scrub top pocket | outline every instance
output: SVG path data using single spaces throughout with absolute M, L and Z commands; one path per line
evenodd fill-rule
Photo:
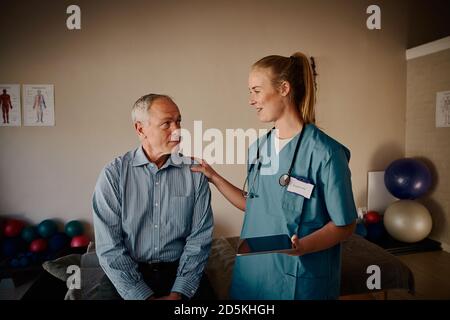
M 284 193 L 282 199 L 282 207 L 284 215 L 288 224 L 292 227 L 298 226 L 300 221 L 300 216 L 302 215 L 302 211 L 305 199 L 304 197 L 290 192 L 284 189 Z

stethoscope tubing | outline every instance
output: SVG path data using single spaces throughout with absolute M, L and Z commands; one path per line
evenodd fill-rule
M 292 176 L 292 172 L 295 165 L 295 162 L 297 158 L 298 151 L 300 147 L 303 137 L 305 129 L 304 125 L 297 141 L 292 160 L 287 174 L 282 174 L 279 179 L 279 183 L 283 188 L 289 184 L 290 178 Z M 254 177 L 253 186 L 261 167 L 260 155 L 260 151 L 259 138 L 257 141 L 257 154 L 256 161 L 254 162 L 258 162 L 257 170 Z M 249 177 L 250 173 L 253 169 L 256 163 L 252 163 L 249 167 L 246 179 L 244 183 L 244 189 Z M 276 128 L 272 128 L 266 135 L 266 138 L 264 142 L 266 144 L 272 133 L 272 131 Z

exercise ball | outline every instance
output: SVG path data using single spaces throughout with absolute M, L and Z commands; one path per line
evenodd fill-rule
M 386 210 L 384 214 L 384 223 L 387 231 L 393 238 L 403 242 L 412 243 L 420 241 L 427 237 L 431 231 L 432 227 L 432 219 L 430 214 L 426 207 L 416 201 L 410 200 L 400 200 L 391 204 Z
M 26 241 L 28 243 L 32 242 L 34 239 L 38 238 L 38 234 L 36 228 L 31 226 L 27 227 L 24 227 L 21 233 L 21 235 L 22 239 Z
M 380 222 L 382 219 L 381 215 L 378 212 L 374 211 L 368 211 L 364 216 L 364 221 L 366 225 L 369 224 L 374 224 Z
M 29 257 L 30 263 L 31 264 L 33 264 L 38 262 L 39 260 L 39 255 L 38 253 L 28 252 L 27 255 L 28 259 Z
M 20 259 L 15 258 L 11 259 L 9 263 L 10 267 L 15 268 L 16 268 L 20 267 L 20 263 L 19 260 Z
M 80 221 L 76 220 L 71 220 L 73 221 L 68 222 L 65 227 L 65 232 L 69 237 L 73 237 L 81 235 L 84 233 L 84 229 Z
M 43 221 L 38 225 L 38 232 L 40 236 L 44 238 L 48 238 L 52 236 L 52 235 L 56 233 L 57 229 L 56 223 L 52 220 L 48 219 Z
M 29 249 L 32 252 L 42 252 L 46 250 L 48 245 L 47 242 L 47 240 L 43 239 L 39 238 L 41 239 L 36 239 L 31 242 Z
M 432 181 L 431 177 L 431 173 L 427 166 L 423 163 L 421 161 L 410 158 L 404 158 L 392 162 L 385 171 L 384 178 L 385 185 L 386 187 L 392 195 L 400 199 L 407 199 L 412 200 L 419 197 L 429 190 Z
M 69 239 L 67 235 L 65 233 L 59 232 L 54 235 L 49 239 L 48 244 L 49 249 L 54 252 L 58 251 L 64 248 L 69 243 Z
M 15 237 L 19 235 L 20 235 L 21 232 L 25 225 L 23 221 L 15 219 L 8 219 L 5 224 L 4 227 L 3 232 L 6 237 Z
M 19 244 L 17 239 L 15 238 L 7 238 L 3 240 L 2 245 L 2 254 L 6 257 L 11 257 L 15 255 L 19 250 Z
M 22 267 L 27 267 L 30 263 L 30 259 L 28 257 L 24 256 L 22 257 L 20 257 L 19 262 L 19 266 Z
M 89 245 L 90 239 L 85 235 L 80 235 L 72 238 L 71 243 L 71 247 L 73 248 L 86 247 Z

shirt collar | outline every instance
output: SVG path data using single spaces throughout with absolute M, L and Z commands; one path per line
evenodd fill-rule
M 132 161 L 133 166 L 139 166 L 146 165 L 150 163 L 152 163 L 147 157 L 144 152 L 142 146 L 139 146 L 135 151 L 134 155 L 133 162 Z M 169 166 L 180 167 L 182 167 L 181 166 L 183 162 L 181 156 L 177 153 L 175 153 L 170 156 L 166 162 L 160 169 L 162 169 Z

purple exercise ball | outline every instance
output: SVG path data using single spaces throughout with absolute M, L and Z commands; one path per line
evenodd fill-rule
M 432 183 L 431 173 L 427 166 L 422 162 L 418 160 L 410 158 L 404 158 L 393 161 L 388 167 L 385 172 L 384 179 L 385 185 L 386 187 L 392 195 L 400 199 L 406 199 L 413 200 L 421 196 L 428 191 Z

